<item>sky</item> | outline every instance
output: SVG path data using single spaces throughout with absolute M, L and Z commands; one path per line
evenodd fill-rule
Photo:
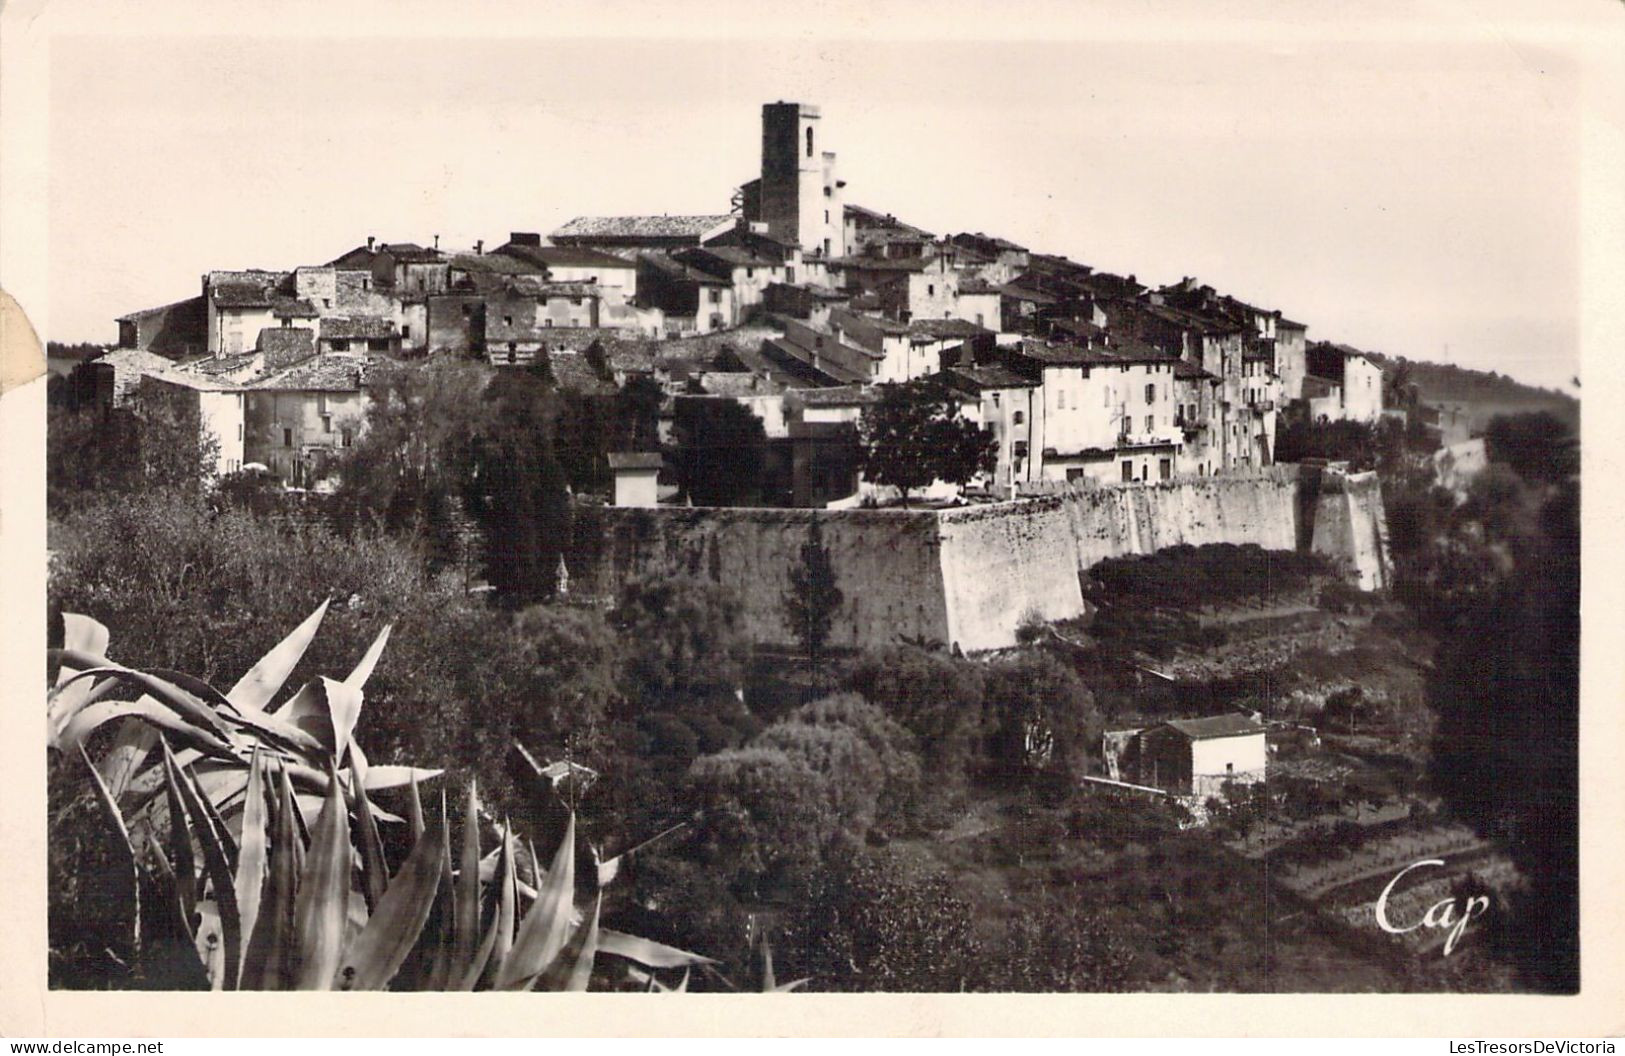
M 111 342 L 118 314 L 195 295 L 205 270 L 323 263 L 374 235 L 383 240 L 498 245 L 514 230 L 547 232 L 580 214 L 726 212 L 733 189 L 758 173 L 760 104 L 786 98 L 820 106 L 823 148 L 836 151 L 848 199 L 937 232 L 985 231 L 1157 286 L 1189 275 L 1309 325 L 1311 338 L 1504 372 L 1531 383 L 1563 388 L 1579 372 L 1581 77 L 1562 42 L 1470 31 L 1385 32 L 1372 21 L 1254 22 L 1145 17 L 1146 4 L 1119 21 L 1022 21 L 1022 4 L 950 6 L 940 18 L 892 18 L 810 1 L 802 23 L 728 21 L 711 34 L 676 4 L 610 32 L 603 24 L 459 20 L 455 33 L 429 33 L 410 23 L 299 22 L 270 34 L 229 17 L 158 36 L 136 23 L 95 23 L 53 38 L 49 60 L 48 337 Z

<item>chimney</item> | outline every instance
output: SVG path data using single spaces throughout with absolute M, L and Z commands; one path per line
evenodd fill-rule
M 439 235 L 435 234 L 433 237 L 433 248 L 438 250 L 439 246 Z
M 369 235 L 366 241 L 368 251 L 373 250 L 375 242 L 375 236 Z
M 474 247 L 474 251 L 476 255 L 483 255 L 483 240 L 476 240 Z
M 509 241 L 511 245 L 540 247 L 540 234 L 535 232 L 511 232 Z

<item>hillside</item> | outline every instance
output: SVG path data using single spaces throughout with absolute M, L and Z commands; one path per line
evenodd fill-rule
M 1496 415 L 1549 410 L 1578 432 L 1580 402 L 1573 397 L 1558 391 L 1530 386 L 1498 373 L 1405 358 L 1371 353 L 1371 358 L 1388 371 L 1397 367 L 1407 372 L 1410 381 L 1417 385 L 1423 400 L 1436 403 L 1468 404 L 1472 409 L 1473 429 L 1481 429 Z

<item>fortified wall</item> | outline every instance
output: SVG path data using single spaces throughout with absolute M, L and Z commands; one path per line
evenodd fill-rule
M 1364 590 L 1388 586 L 1386 535 L 1380 488 L 1374 474 L 1353 475 L 1299 466 L 1275 466 L 1248 474 L 1147 483 L 1059 486 L 1012 501 L 938 511 L 727 508 L 604 508 L 605 533 L 596 577 L 605 591 L 639 574 L 698 576 L 733 590 L 743 600 L 746 633 L 759 643 L 792 644 L 796 639 L 787 622 L 785 600 L 809 542 L 826 548 L 843 598 L 833 622 L 830 645 L 868 648 L 908 637 L 935 640 L 971 651 L 1012 646 L 1017 625 L 1028 612 L 1053 620 L 1078 615 L 1083 607 L 1079 575 L 1103 559 L 1187 544 L 1252 543 L 1270 549 L 1309 550 L 1329 556 Z

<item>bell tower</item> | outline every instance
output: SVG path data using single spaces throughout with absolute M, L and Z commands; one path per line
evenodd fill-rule
M 822 150 L 819 110 L 814 106 L 799 103 L 777 102 L 762 106 L 761 217 L 773 237 L 798 245 L 809 255 L 837 256 L 844 255 L 844 220 L 840 186 L 834 175 L 835 154 Z

